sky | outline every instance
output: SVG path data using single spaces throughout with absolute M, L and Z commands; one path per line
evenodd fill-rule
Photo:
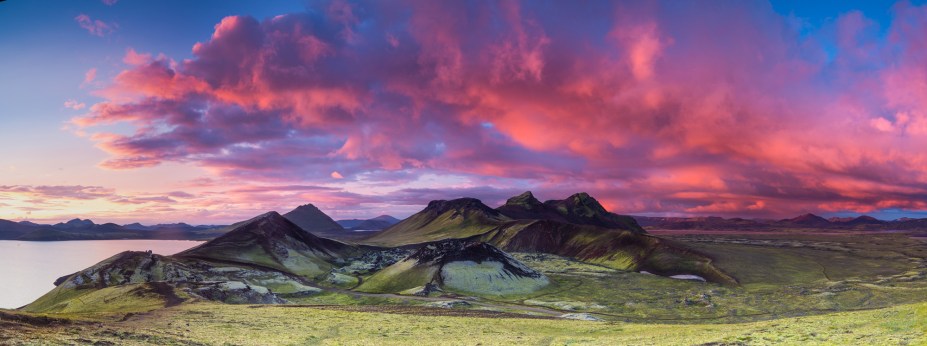
M 336 219 L 411 215 L 432 200 L 474 196 L 493 207 L 528 189 L 540 199 L 560 199 L 584 190 L 614 212 L 634 215 L 781 218 L 810 212 L 826 216 L 871 215 L 885 219 L 927 216 L 927 6 L 921 1 L 646 1 L 139 1 L 121 0 L 45 1 L 8 0 L 0 3 L 0 158 L 0 219 L 54 222 L 80 217 L 102 222 L 180 222 L 221 225 L 272 210 L 283 212 L 311 202 Z

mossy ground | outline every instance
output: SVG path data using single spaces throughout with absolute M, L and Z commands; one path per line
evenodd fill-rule
M 414 307 L 356 310 L 327 307 L 254 306 L 199 303 L 158 310 L 146 314 L 130 316 L 121 321 L 102 323 L 79 322 L 42 326 L 8 321 L 0 338 L 0 344 L 115 344 L 124 345 L 147 344 L 172 345 L 305 345 L 320 344 L 343 345 L 397 345 L 420 344 L 475 345 L 516 344 L 569 345 L 689 345 L 713 343 L 762 345 L 767 344 L 805 345 L 810 344 L 880 345 L 897 344 L 924 344 L 927 340 L 927 304 L 905 305 L 882 309 L 736 324 L 693 324 L 679 325 L 576 321 L 553 319 L 512 318 L 506 315 L 453 314 L 444 309 Z
M 733 234 L 725 236 L 674 235 L 674 239 L 712 255 L 715 265 L 742 280 L 738 287 L 673 279 L 614 269 L 557 256 L 538 254 L 512 254 L 519 260 L 550 278 L 551 285 L 531 294 L 475 297 L 407 297 L 335 290 L 303 297 L 287 297 L 292 303 L 316 306 L 247 306 L 197 302 L 164 309 L 151 296 L 110 294 L 117 291 L 102 291 L 86 297 L 112 310 L 63 310 L 48 316 L 104 321 L 100 324 L 79 322 L 64 325 L 40 326 L 0 320 L 0 343 L 74 344 L 100 341 L 121 344 L 436 344 L 676 344 L 687 345 L 711 343 L 742 344 L 927 344 L 927 244 L 901 235 L 838 236 Z M 588 313 L 607 322 L 593 322 L 529 318 L 525 314 L 551 318 L 563 313 Z M 466 299 L 470 306 L 443 310 L 425 306 L 441 299 Z M 129 311 L 135 314 L 120 322 Z

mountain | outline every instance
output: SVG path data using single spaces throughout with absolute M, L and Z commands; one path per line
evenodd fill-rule
M 132 230 L 152 230 L 155 228 L 151 226 L 146 226 L 136 222 L 137 223 L 134 223 L 123 225 L 124 228 Z
M 72 313 L 120 310 L 124 312 L 145 311 L 161 307 L 173 306 L 189 300 L 211 300 L 233 303 L 264 304 L 286 302 L 277 295 L 289 292 L 314 292 L 318 289 L 306 286 L 299 280 L 282 273 L 248 266 L 213 262 L 181 257 L 156 255 L 150 252 L 126 251 L 113 256 L 84 270 L 59 278 L 55 283 L 55 288 L 22 309 L 31 312 L 51 312 Z M 273 292 L 266 287 L 274 287 Z
M 507 224 L 484 234 L 467 239 L 473 241 L 484 241 L 508 252 L 526 252 L 554 254 L 615 269 L 631 271 L 645 271 L 665 276 L 690 274 L 699 276 L 709 281 L 732 285 L 738 284 L 735 279 L 712 265 L 712 257 L 668 240 L 627 230 L 608 229 L 590 225 L 579 225 L 550 220 L 522 220 Z
M 355 255 L 361 252 L 359 248 L 336 241 L 315 236 L 276 212 L 269 212 L 238 224 L 235 228 L 213 240 L 175 255 L 175 257 L 214 260 L 237 263 L 258 265 L 310 278 L 326 273 L 333 268 L 333 261 L 348 256 Z
M 702 217 L 659 217 L 633 216 L 639 223 L 648 229 L 681 230 L 736 230 L 740 231 L 751 230 L 773 231 L 787 229 L 813 229 L 836 230 L 903 230 L 916 231 L 927 230 L 927 219 L 918 219 L 904 218 L 892 221 L 881 220 L 865 215 L 857 217 L 832 217 L 827 219 L 813 214 L 805 214 L 793 218 L 780 220 L 760 219 L 749 220 L 740 218 Z
M 40 227 L 36 225 L 25 224 L 21 222 L 16 222 L 5 220 L 0 219 L 0 240 L 5 240 L 16 239 Z
M 633 217 L 620 215 L 608 211 L 595 199 L 584 192 L 575 194 L 563 200 L 549 200 L 543 203 L 536 199 L 531 192 L 528 191 L 520 195 L 511 198 L 502 206 L 496 209 L 503 214 L 513 219 L 551 220 L 581 225 L 591 225 L 606 228 L 628 230 L 637 233 L 646 233 Z
M 364 242 L 377 245 L 396 246 L 413 244 L 455 238 L 464 238 L 484 233 L 511 219 L 498 211 L 487 206 L 477 199 L 471 198 L 462 198 L 453 200 L 440 200 L 432 201 L 421 211 L 398 223 L 364 240 Z
M 381 215 L 368 220 L 386 222 L 391 224 L 395 224 L 401 221 L 401 220 L 389 215 Z
M 78 240 L 138 239 L 163 239 L 196 240 L 210 239 L 220 235 L 216 231 L 224 226 L 205 225 L 193 226 L 185 223 L 161 224 L 150 226 L 145 226 L 139 223 L 133 223 L 125 225 L 118 225 L 113 223 L 95 224 L 92 220 L 75 218 L 66 222 L 58 223 L 53 225 L 41 224 L 26 221 L 16 222 L 5 220 L 0 220 L 0 240 L 51 241 Z
M 813 214 L 807 213 L 794 218 L 788 219 L 780 220 L 780 222 L 786 223 L 794 225 L 806 226 L 819 227 L 827 227 L 831 225 L 831 222 L 824 218 Z
M 141 310 L 174 305 L 190 300 L 210 300 L 231 303 L 266 304 L 271 303 L 284 303 L 288 297 L 303 297 L 317 294 L 325 287 L 344 287 L 358 284 L 362 275 L 369 275 L 398 261 L 407 255 L 408 251 L 348 245 L 337 241 L 318 237 L 305 231 L 276 212 L 270 212 L 239 223 L 218 238 L 172 256 L 163 256 L 146 252 L 123 252 L 79 272 L 62 277 L 55 282 L 56 288 L 23 309 L 32 312 L 90 312 L 127 306 Z
M 643 270 L 663 275 L 694 274 L 715 282 L 735 285 L 737 281 L 711 265 L 711 258 L 674 243 L 647 235 L 633 219 L 608 212 L 588 194 L 580 193 L 563 200 L 556 200 L 540 203 L 529 191 L 509 200 L 497 209 L 491 209 L 478 200 L 469 198 L 446 201 L 433 201 L 422 211 L 383 231 L 363 240 L 367 244 L 386 246 L 408 246 L 450 239 L 460 239 L 477 242 L 485 242 L 506 251 L 549 253 L 564 256 L 621 270 Z
M 867 215 L 863 215 L 845 222 L 845 224 L 854 226 L 865 225 L 881 225 L 886 223 L 886 222 Z
M 406 293 L 421 294 L 438 288 L 444 291 L 495 295 L 518 294 L 530 293 L 546 286 L 550 283 L 547 277 L 523 264 L 506 253 L 487 243 L 451 240 L 426 245 L 421 247 L 408 257 L 376 273 L 367 279 L 357 290 L 367 292 L 390 293 Z
M 647 229 L 680 230 L 763 230 L 775 227 L 775 221 L 769 220 L 753 220 L 738 218 L 725 219 L 720 217 L 662 217 L 634 216 L 635 220 L 641 225 Z
M 344 228 L 327 215 L 312 204 L 302 205 L 283 215 L 286 218 L 307 232 L 323 235 L 343 233 Z
M 63 223 L 59 223 L 51 226 L 58 229 L 87 229 L 93 227 L 95 224 L 89 219 L 84 220 L 76 218 Z
M 360 219 L 336 220 L 337 223 L 346 229 L 358 231 L 364 231 L 381 230 L 389 227 L 401 221 L 400 220 L 388 215 L 381 215 L 374 218 L 364 220 Z

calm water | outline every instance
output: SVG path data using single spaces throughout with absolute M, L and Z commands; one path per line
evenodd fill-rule
M 198 241 L 164 240 L 103 240 L 95 241 L 28 242 L 24 241 L 0 241 L 0 308 L 16 308 L 30 303 L 53 288 L 53 282 L 60 277 L 86 268 L 120 252 L 128 250 L 142 251 L 151 250 L 157 254 L 170 255 L 203 243 Z

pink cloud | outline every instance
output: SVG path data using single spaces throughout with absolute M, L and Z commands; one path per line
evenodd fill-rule
M 130 65 L 142 65 L 148 63 L 153 59 L 150 53 L 140 53 L 136 52 L 132 47 L 126 50 L 126 54 L 123 59 L 123 63 Z
M 86 72 L 84 77 L 83 84 L 88 84 L 92 82 L 96 79 L 97 72 L 97 68 L 92 68 L 87 71 Z
M 239 15 L 221 19 L 209 40 L 193 44 L 193 57 L 179 62 L 129 50 L 123 60 L 128 65 L 101 94 L 109 100 L 90 107 L 90 114 L 72 120 L 83 128 L 122 122 L 135 126 L 134 134 L 96 134 L 91 138 L 112 157 L 101 165 L 108 168 L 129 169 L 173 162 L 199 165 L 221 177 L 267 182 L 329 182 L 336 177 L 390 176 L 384 172 L 417 172 L 397 178 L 409 183 L 427 174 L 461 177 L 472 185 L 496 187 L 512 182 L 561 197 L 583 189 L 623 212 L 753 215 L 783 215 L 810 210 L 867 210 L 885 208 L 922 208 L 916 201 L 927 198 L 927 109 L 925 84 L 927 9 L 904 3 L 896 7 L 884 41 L 861 12 L 849 12 L 811 35 L 802 34 L 768 4 L 740 2 L 721 7 L 677 2 L 582 4 L 415 2 L 398 4 L 402 11 L 374 2 L 363 11 L 337 0 L 309 13 L 288 14 L 262 20 Z M 362 194 L 330 196 L 331 200 L 373 198 Z M 822 40 L 838 48 L 832 60 Z
M 107 23 L 100 20 L 91 19 L 88 15 L 84 14 L 80 14 L 74 18 L 81 28 L 85 29 L 91 34 L 97 36 L 102 37 L 113 32 L 117 26 L 116 24 L 112 23 Z
M 86 107 L 86 104 L 72 99 L 64 102 L 64 107 L 75 110 L 80 110 Z

